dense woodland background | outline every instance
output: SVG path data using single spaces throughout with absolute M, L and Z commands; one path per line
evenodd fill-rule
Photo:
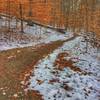
M 36 22 L 45 25 L 49 25 L 55 28 L 65 29 L 67 30 L 71 30 L 75 32 L 85 31 L 94 32 L 99 36 L 100 36 L 100 4 L 100 0 L 23 0 L 0 0 L 0 11 L 1 15 L 5 13 L 9 15 L 10 15 L 11 19 L 9 20 L 9 24 L 8 28 L 10 25 L 10 21 L 12 18 L 12 16 L 15 16 L 16 19 L 19 18 L 23 20 L 26 20 Z

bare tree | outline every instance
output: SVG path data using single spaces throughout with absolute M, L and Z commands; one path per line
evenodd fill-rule
M 62 0 L 62 4 L 61 2 L 62 6 L 62 11 L 64 16 L 65 24 L 64 22 L 65 26 L 65 30 L 67 31 L 69 27 L 69 20 L 71 8 L 71 4 L 70 0 Z
M 21 2 L 19 5 L 20 12 L 21 24 L 21 32 L 24 33 L 23 24 L 23 10 Z
M 32 1 L 34 0 L 29 0 L 29 17 L 32 17 L 32 13 L 33 15 L 32 10 Z
M 8 29 L 9 32 L 10 30 L 10 24 L 11 24 L 10 20 L 11 22 L 10 17 L 10 11 L 11 9 L 10 4 L 10 0 L 7 0 L 6 3 L 6 13 L 8 17 L 6 17 L 7 21 L 7 24 L 6 22 Z
M 33 26 L 33 23 L 31 17 L 32 19 L 33 14 L 33 10 L 31 9 L 33 9 L 33 5 L 31 4 L 33 4 L 33 0 L 29 0 L 29 6 L 28 19 L 28 24 L 29 26 Z

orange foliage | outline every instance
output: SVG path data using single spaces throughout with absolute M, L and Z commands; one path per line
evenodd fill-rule
M 15 16 L 20 17 L 20 11 L 19 6 L 20 2 L 22 4 L 23 12 L 23 17 L 26 19 L 30 19 L 37 22 L 48 25 L 56 26 L 62 28 L 66 23 L 63 13 L 61 10 L 61 0 L 54 1 L 56 2 L 56 4 L 51 0 L 46 0 L 46 3 L 45 0 L 33 0 L 31 4 L 32 8 L 31 6 L 32 16 L 29 16 L 30 7 L 30 3 L 29 1 L 31 0 L 22 0 L 24 1 L 18 0 L 0 0 L 0 12 L 7 13 L 8 13 L 9 10 L 11 15 L 17 15 Z M 92 14 L 91 11 L 90 12 L 88 8 L 88 29 L 89 31 L 93 31 L 96 32 L 100 37 L 100 10 L 98 9 L 96 9 Z M 86 11 L 85 13 L 85 8 L 83 7 L 84 8 L 80 9 L 83 15 L 81 18 L 77 16 L 81 16 L 80 11 L 75 13 L 74 15 L 70 15 L 69 20 L 68 18 L 69 22 L 68 20 L 69 27 L 79 28 L 84 26 L 84 28 L 85 30 L 87 26 L 84 24 L 86 24 L 86 20 L 84 20 L 84 17 L 83 16 L 85 15 Z M 10 7 L 9 9 L 7 2 L 10 1 Z M 76 17 L 76 19 L 73 18 Z

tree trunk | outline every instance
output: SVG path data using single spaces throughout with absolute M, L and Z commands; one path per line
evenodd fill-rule
M 20 6 L 20 12 L 21 24 L 21 32 L 24 33 L 23 24 L 23 13 L 22 4 L 18 5 Z

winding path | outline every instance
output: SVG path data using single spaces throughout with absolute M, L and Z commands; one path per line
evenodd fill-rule
M 48 44 L 42 44 L 38 46 L 34 47 L 28 47 L 16 49 L 0 52 L 0 70 L 1 68 L 0 74 L 4 73 L 3 74 L 3 76 L 0 76 L 0 88 L 4 88 L 1 90 L 0 91 L 0 98 L 3 100 L 23 100 L 21 99 L 26 100 L 41 100 L 41 95 L 34 91 L 28 91 L 28 93 L 23 92 L 25 87 L 27 85 L 23 83 L 29 78 L 29 76 L 33 73 L 31 73 L 34 68 L 34 66 L 38 61 L 54 51 L 54 50 L 63 45 L 64 42 L 70 41 L 76 38 L 78 36 L 76 35 L 72 37 L 66 40 L 62 41 L 59 40 L 59 41 L 52 42 Z M 6 94 L 4 95 L 3 96 L 3 92 L 4 90 Z

